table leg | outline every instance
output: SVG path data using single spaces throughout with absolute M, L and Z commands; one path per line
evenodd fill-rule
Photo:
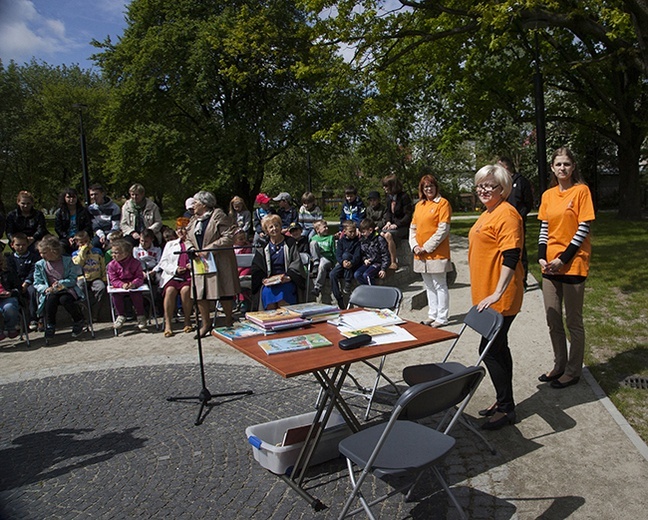
M 324 393 L 318 407 L 304 444 L 298 456 L 292 471 L 289 477 L 282 477 L 286 482 L 306 500 L 310 502 L 312 507 L 317 511 L 325 508 L 326 506 L 306 492 L 303 487 L 306 471 L 325 428 L 320 428 L 319 424 L 326 424 L 332 412 L 333 408 L 337 408 L 344 419 L 353 432 L 359 431 L 360 423 L 342 397 L 340 391 L 351 365 L 346 365 L 342 367 L 335 367 L 330 375 L 326 370 L 316 372 L 313 374 L 324 390 Z

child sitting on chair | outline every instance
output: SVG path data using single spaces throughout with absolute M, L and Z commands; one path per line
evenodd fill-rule
M 11 245 L 13 252 L 8 254 L 6 258 L 8 267 L 16 273 L 22 296 L 26 296 L 29 314 L 28 313 L 29 329 L 32 331 L 36 331 L 38 327 L 37 308 L 38 310 L 38 293 L 33 285 L 35 264 L 42 258 L 37 252 L 29 249 L 29 242 L 26 235 L 22 232 L 18 232 L 12 237 Z
M 93 314 L 93 320 L 98 320 L 99 312 L 104 300 L 106 292 L 106 268 L 103 250 L 92 246 L 91 240 L 89 234 L 85 231 L 78 231 L 74 238 L 77 249 L 73 252 L 72 257 L 73 262 L 82 268 L 86 284 L 88 284 L 94 299 L 94 304 L 92 308 Z
M 47 235 L 38 243 L 37 247 L 42 259 L 35 264 L 34 279 L 34 285 L 39 295 L 38 315 L 45 315 L 45 338 L 51 338 L 55 335 L 56 325 L 56 315 L 59 305 L 63 306 L 73 319 L 72 337 L 77 337 L 83 332 L 85 325 L 83 315 L 77 304 L 77 300 L 81 298 L 82 294 L 77 284 L 77 279 L 81 272 L 81 268 L 73 263 L 71 257 L 63 255 L 63 247 L 58 239 L 52 235 Z
M 157 284 L 157 278 L 156 273 L 159 271 L 158 266 L 161 256 L 161 248 L 153 245 L 155 234 L 150 229 L 146 229 L 141 232 L 139 245 L 134 248 L 133 252 L 133 256 L 139 260 L 141 264 L 146 277 L 152 283 Z
M 8 337 L 12 339 L 16 338 L 19 334 L 19 322 L 20 316 L 19 303 L 17 297 L 19 283 L 16 273 L 7 263 L 4 255 L 0 253 L 0 314 L 2 314 L 4 321 L 4 331 L 0 330 L 0 341 Z
M 144 275 L 141 263 L 132 255 L 132 246 L 130 242 L 124 239 L 112 240 L 112 259 L 107 266 L 108 283 L 112 287 L 129 291 L 141 287 L 144 282 Z M 146 318 L 142 292 L 128 292 L 136 313 L 138 329 L 146 331 Z M 117 316 L 113 325 L 116 330 L 121 329 L 126 321 L 125 310 L 125 301 L 126 293 L 113 293 L 112 298 Z
M 355 270 L 354 277 L 358 284 L 372 285 L 375 278 L 384 278 L 386 274 L 386 270 L 390 264 L 390 257 L 386 240 L 381 235 L 376 232 L 376 227 L 373 221 L 369 219 L 364 219 L 360 224 L 359 229 L 361 237 L 360 243 L 362 258 L 362 264 Z
M 336 252 L 336 258 L 337 262 L 330 274 L 331 289 L 338 306 L 343 309 L 343 298 L 342 293 L 350 295 L 354 272 L 360 266 L 362 258 L 360 244 L 357 233 L 357 228 L 355 222 L 348 220 L 343 223 L 342 228 L 342 237 L 337 241 Z M 340 289 L 339 282 L 339 278 L 344 278 L 344 284 L 342 292 Z
M 310 292 L 317 297 L 320 295 L 322 288 L 329 273 L 336 263 L 335 237 L 329 233 L 328 223 L 325 220 L 321 219 L 314 222 L 314 228 L 316 233 L 311 239 L 309 244 L 310 248 L 310 254 L 313 261 L 313 270 L 317 273 L 313 288 Z

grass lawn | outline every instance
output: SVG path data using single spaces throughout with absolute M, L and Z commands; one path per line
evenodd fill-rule
M 648 390 L 625 387 L 622 383 L 627 376 L 637 375 L 648 378 L 648 328 L 646 324 L 648 313 L 648 271 L 644 262 L 648 253 L 648 222 L 630 222 L 617 220 L 614 213 L 599 213 L 592 227 L 592 263 L 586 286 L 584 317 L 586 332 L 586 344 L 585 363 L 606 393 L 644 441 L 648 442 Z M 537 262 L 537 239 L 540 221 L 531 216 L 527 226 L 527 242 L 530 272 L 540 280 L 540 271 Z M 452 233 L 467 237 L 473 220 L 462 220 L 452 222 Z

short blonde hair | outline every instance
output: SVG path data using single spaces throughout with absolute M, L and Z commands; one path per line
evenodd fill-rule
M 59 256 L 63 254 L 63 247 L 59 239 L 52 235 L 47 235 L 39 241 L 37 245 L 37 249 L 39 253 L 49 252 L 58 253 Z
M 274 223 L 280 227 L 282 226 L 282 221 L 280 216 L 276 214 L 271 214 L 264 217 L 261 222 L 262 229 L 267 232 L 267 227 L 270 223 Z
M 512 189 L 512 178 L 504 167 L 496 164 L 483 166 L 475 175 L 474 182 L 475 186 L 481 183 L 487 176 L 492 176 L 500 187 L 502 188 L 502 198 L 506 200 Z

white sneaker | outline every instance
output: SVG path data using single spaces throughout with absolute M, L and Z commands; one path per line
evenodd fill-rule
M 146 317 L 142 315 L 143 316 L 137 316 L 137 324 L 138 328 L 142 331 L 146 331 L 147 330 L 147 326 Z
M 124 324 L 126 320 L 125 316 L 121 315 L 117 317 L 114 322 L 114 328 L 118 330 L 122 328 L 123 328 Z

